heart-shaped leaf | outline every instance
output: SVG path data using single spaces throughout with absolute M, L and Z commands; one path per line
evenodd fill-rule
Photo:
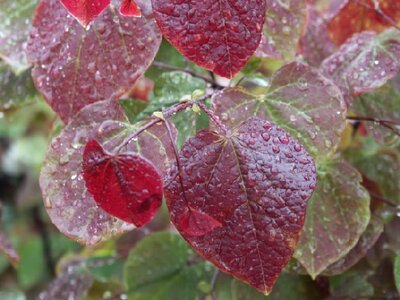
M 179 155 L 180 171 L 176 165 L 171 168 L 169 173 L 171 182 L 164 189 L 172 221 L 182 235 L 196 251 L 222 270 L 255 287 L 263 293 L 269 293 L 279 274 L 292 255 L 304 222 L 307 200 L 311 195 L 316 183 L 316 172 L 313 160 L 303 147 L 281 129 L 259 118 L 251 118 L 228 134 L 224 135 L 208 130 L 201 131 L 185 143 Z M 188 214 L 192 215 L 190 222 L 181 221 Z
M 120 14 L 124 16 L 140 17 L 141 15 L 141 11 L 139 7 L 136 3 L 135 0 L 122 0 L 122 2 L 120 8 Z
M 139 227 L 143 226 L 151 220 L 161 205 L 162 199 L 162 181 L 161 177 L 153 165 L 148 161 L 139 155 L 126 153 L 113 155 L 106 152 L 96 140 L 90 140 L 85 147 L 83 155 L 83 176 L 88 190 L 92 195 L 99 206 L 110 214 L 129 223 L 132 223 Z
M 150 3 L 145 0 L 139 0 L 137 4 L 141 5 L 143 16 L 139 18 L 125 17 L 116 12 L 114 7 L 120 4 L 120 0 L 115 0 L 91 25 L 87 31 L 74 19 L 68 17 L 68 13 L 58 0 L 43 0 L 38 7 L 33 23 L 33 29 L 28 45 L 28 56 L 35 65 L 32 74 L 37 88 L 53 109 L 66 124 L 81 108 L 91 103 L 107 99 L 117 100 L 122 95 L 130 90 L 135 82 L 146 70 L 153 60 L 158 50 L 161 40 L 161 35 L 152 16 Z
M 186 57 L 205 69 L 211 70 L 217 74 L 231 79 L 242 68 L 257 49 L 261 39 L 261 34 L 265 16 L 265 0 L 242 1 L 234 0 L 207 0 L 203 1 L 193 0 L 184 1 L 178 0 L 152 0 L 154 16 L 164 36 Z
M 109 5 L 112 0 L 59 0 L 64 6 L 68 11 L 71 14 L 85 27 L 88 25 L 104 11 Z

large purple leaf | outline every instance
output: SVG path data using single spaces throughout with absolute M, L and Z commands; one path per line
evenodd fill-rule
M 91 25 L 86 31 L 67 11 L 58 0 L 42 0 L 37 10 L 28 47 L 29 58 L 35 64 L 32 72 L 36 87 L 65 123 L 84 106 L 97 101 L 109 99 L 117 99 L 123 94 L 129 91 L 136 79 L 144 73 L 153 60 L 161 42 L 161 35 L 152 16 L 150 2 L 143 0 L 139 1 L 143 14 L 141 18 L 124 17 L 120 15 L 114 7 L 120 2 L 115 0 Z

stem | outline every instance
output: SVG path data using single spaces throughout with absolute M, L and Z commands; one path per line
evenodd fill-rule
M 400 123 L 395 121 L 378 119 L 377 118 L 358 116 L 347 116 L 347 120 L 360 121 L 373 122 L 392 131 L 393 131 L 393 133 L 400 137 L 400 131 L 395 128 L 396 126 L 400 126 Z
M 214 272 L 210 283 L 211 289 L 211 296 L 213 300 L 217 300 L 215 293 L 215 288 L 216 284 L 219 274 L 220 274 L 219 269 L 216 268 Z
M 191 100 L 178 103 L 166 109 L 162 113 L 164 119 L 169 119 L 177 113 L 191 107 L 195 104 L 199 105 L 201 107 L 202 102 L 208 98 L 213 94 L 207 92 L 205 95 L 195 100 Z M 164 120 L 154 116 L 149 119 L 149 121 L 133 133 L 126 138 L 116 149 L 116 153 L 118 153 L 140 134 L 144 131 L 150 128 L 156 124 L 160 122 L 165 121 Z
M 203 80 L 210 84 L 213 88 L 218 89 L 223 89 L 224 87 L 216 82 L 214 78 L 209 78 L 205 76 L 199 74 L 187 67 L 185 68 L 181 68 L 171 65 L 162 62 L 154 61 L 153 66 L 164 69 L 174 71 L 179 71 L 184 72 L 191 75 L 192 76 Z

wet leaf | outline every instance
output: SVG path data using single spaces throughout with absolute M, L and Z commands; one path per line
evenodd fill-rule
M 44 0 L 38 7 L 33 24 L 34 28 L 29 41 L 28 50 L 29 57 L 35 66 L 32 72 L 36 86 L 40 92 L 65 123 L 84 106 L 97 101 L 108 99 L 117 100 L 122 95 L 130 90 L 133 84 L 145 71 L 153 60 L 161 42 L 161 36 L 151 14 L 151 9 L 149 1 L 142 0 L 138 2 L 141 6 L 143 14 L 141 18 L 124 17 L 115 12 L 114 5 L 118 5 L 118 0 L 114 1 L 91 25 L 86 31 L 76 20 L 68 16 L 66 9 L 56 0 Z
M 242 0 L 224 0 L 220 1 L 208 0 L 203 1 L 191 0 L 187 1 L 173 0 L 152 0 L 155 18 L 164 36 L 187 58 L 202 67 L 224 77 L 231 78 L 243 67 L 259 46 L 265 14 L 265 0 L 246 1 Z
M 357 243 L 360 237 L 367 227 L 370 217 L 369 205 L 370 201 L 369 194 L 360 183 L 362 179 L 360 174 L 350 164 L 343 161 L 334 161 L 319 166 L 317 187 L 308 205 L 306 222 L 296 250 L 295 256 L 306 269 L 309 274 L 314 278 L 327 268 L 330 265 L 345 256 Z
M 370 274 L 364 270 L 360 270 L 354 269 L 337 276 L 331 277 L 329 281 L 330 285 L 330 294 L 336 299 L 352 299 L 350 298 L 368 299 L 374 295 L 374 286 L 368 281 Z
M 306 0 L 291 0 L 287 1 L 271 0 L 266 0 L 266 17 L 263 31 L 267 41 L 267 43 L 273 50 L 273 52 L 277 52 L 280 56 L 280 57 L 286 61 L 291 61 L 294 59 L 297 49 L 300 37 L 305 29 L 307 14 L 307 9 Z
M 206 83 L 201 79 L 196 78 L 186 73 L 178 71 L 162 73 L 155 82 L 154 95 L 150 100 L 148 105 L 143 112 L 138 115 L 137 120 L 143 119 L 145 117 L 151 116 L 154 111 L 161 111 L 166 108 L 179 102 L 184 97 L 191 97 L 193 92 L 197 90 L 206 90 Z M 197 125 L 200 115 L 196 113 L 193 110 L 189 109 L 187 111 L 181 112 L 170 119 L 177 126 L 178 134 L 177 145 L 179 149 L 187 139 L 196 133 Z
M 205 280 L 208 282 L 211 278 L 213 268 L 207 263 L 201 260 L 197 261 L 192 261 L 195 256 L 181 237 L 176 234 L 165 232 L 163 233 L 156 233 L 143 239 L 131 252 L 125 265 L 124 276 L 124 282 L 129 300 L 167 300 L 176 299 L 195 300 L 202 293 L 198 288 L 198 283 Z
M 12 69 L 14 73 L 18 75 L 29 68 L 30 66 L 27 59 L 26 52 L 27 41 L 31 27 L 31 20 L 38 2 L 38 0 L 1 0 L 0 5 L 0 58 L 6 62 Z
M 354 101 L 351 108 L 357 116 L 370 118 L 387 121 L 386 125 L 390 127 L 390 129 L 376 122 L 366 122 L 364 123 L 369 133 L 379 142 L 386 145 L 392 145 L 399 141 L 400 126 L 395 124 L 400 124 L 400 94 L 391 84 L 387 84 L 379 89 L 373 91 L 357 98 Z
M 109 0 L 83 0 L 79 1 L 73 0 L 60 0 L 60 1 L 68 11 L 71 14 L 81 23 L 84 28 L 88 25 L 104 11 L 109 5 L 111 1 Z
M 85 147 L 83 155 L 83 176 L 88 190 L 91 194 L 98 205 L 108 213 L 126 222 L 131 223 L 138 227 L 143 226 L 151 220 L 161 205 L 163 194 L 162 179 L 158 172 L 152 164 L 141 156 L 130 153 L 119 153 L 115 154 L 107 153 L 97 141 L 93 140 L 89 140 Z
M 381 235 L 383 231 L 383 223 L 378 217 L 372 216 L 367 228 L 358 241 L 354 248 L 352 248 L 348 254 L 331 265 L 322 273 L 329 276 L 341 274 L 346 271 L 358 263 L 367 253 L 367 251 L 373 247 Z
M 13 73 L 10 67 L 3 62 L 0 61 L 0 110 L 6 110 L 11 108 L 20 106 L 31 103 L 39 99 L 39 95 L 36 90 L 33 83 L 30 73 L 30 71 L 26 71 L 19 75 L 18 76 Z
M 203 130 L 186 142 L 179 155 L 181 169 L 179 172 L 174 165 L 169 172 L 171 181 L 165 188 L 165 195 L 171 215 L 171 220 L 188 243 L 201 255 L 214 264 L 220 269 L 253 286 L 264 293 L 269 293 L 279 274 L 292 255 L 304 221 L 307 200 L 312 193 L 316 180 L 315 167 L 312 159 L 303 148 L 283 130 L 268 122 L 257 118 L 252 118 L 225 136 L 208 130 Z M 198 224 L 184 223 L 180 221 L 183 215 L 190 213 L 192 209 L 203 215 L 201 222 L 208 221 L 210 225 L 204 226 L 203 235 L 193 233 Z
M 315 66 L 319 66 L 325 58 L 331 55 L 336 51 L 336 47 L 331 40 L 327 31 L 327 20 L 315 7 L 310 5 L 308 8 L 308 20 L 307 27 L 304 34 L 301 38 L 299 47 L 301 52 L 305 59 L 310 65 Z
M 54 138 L 49 147 L 40 177 L 40 183 L 46 208 L 51 220 L 62 233 L 80 242 L 88 244 L 94 244 L 126 231 L 133 229 L 133 226 L 112 217 L 98 207 L 92 196 L 87 192 L 82 172 L 82 157 L 86 143 L 91 139 L 95 139 L 101 143 L 106 151 L 111 152 L 131 133 L 143 124 L 130 125 L 124 115 L 122 110 L 116 102 L 103 101 L 86 106 L 63 130 L 58 137 Z M 153 163 L 162 175 L 169 162 L 173 159 L 171 146 L 165 129 L 163 125 L 156 125 L 151 129 L 146 131 L 121 150 L 125 152 L 136 152 L 140 153 Z
M 325 78 L 312 68 L 302 63 L 294 62 L 283 67 L 274 74 L 268 91 L 265 95 L 255 96 L 242 89 L 226 89 L 213 97 L 213 103 L 214 109 L 222 121 L 232 126 L 239 124 L 252 116 L 257 116 L 271 121 L 277 124 L 301 141 L 310 153 L 318 160 L 323 160 L 332 155 L 336 149 L 345 126 L 346 108 L 338 88 L 330 81 Z
M 378 35 L 372 32 L 365 32 L 355 35 L 344 43 L 337 52 L 324 60 L 321 66 L 322 71 L 328 76 L 332 78 L 341 89 L 344 94 L 346 102 L 349 104 L 355 96 L 369 92 L 382 86 L 390 79 L 396 75 L 400 68 L 400 59 L 398 53 L 400 53 L 400 32 L 395 29 L 390 29 Z
M 348 0 L 341 0 L 339 6 L 331 9 L 332 11 L 328 27 L 331 38 L 335 43 L 339 45 L 343 43 L 354 34 L 364 31 L 371 31 L 380 32 L 389 27 L 391 27 L 399 21 L 400 21 L 400 3 L 396 0 L 364 0 L 360 1 Z M 378 4 L 378 9 L 374 7 Z
M 60 300 L 68 300 L 72 299 L 81 300 L 86 299 L 85 297 L 93 282 L 93 278 L 82 262 L 77 261 L 73 261 L 63 268 L 60 273 L 54 281 L 50 283 L 46 290 L 39 294 L 37 300 L 51 300 L 55 299 Z
M 136 3 L 135 0 L 123 0 L 120 7 L 120 14 L 124 16 L 139 17 L 141 16 L 141 11 L 139 7 Z

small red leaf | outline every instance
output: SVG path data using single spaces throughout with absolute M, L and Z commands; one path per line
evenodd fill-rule
M 120 7 L 120 11 L 121 15 L 125 16 L 140 17 L 141 15 L 141 11 L 137 4 L 136 4 L 134 0 L 123 0 Z
M 88 25 L 97 17 L 107 8 L 111 1 L 112 0 L 60 0 L 67 10 L 85 27 Z
M 180 216 L 178 222 L 179 226 L 186 235 L 198 237 L 206 234 L 217 228 L 222 226 L 222 224 L 211 216 L 194 209 L 190 208 Z
M 155 18 L 164 36 L 186 57 L 205 69 L 211 70 L 220 76 L 231 78 L 242 68 L 257 49 L 260 43 L 266 8 L 265 0 L 255 0 L 251 1 L 245 0 L 206 0 L 202 1 L 194 0 L 152 0 Z
M 307 201 L 312 193 L 316 183 L 316 171 L 314 162 L 307 152 L 289 134 L 272 124 L 259 118 L 251 118 L 232 130 L 230 135 L 221 135 L 209 130 L 203 130 L 186 142 L 179 154 L 180 172 L 176 164 L 169 169 L 170 184 L 165 187 L 165 194 L 172 221 L 186 241 L 201 255 L 222 270 L 251 285 L 264 293 L 268 293 L 284 267 L 292 256 L 305 220 Z
M 93 196 L 98 205 L 108 213 L 125 221 L 134 224 L 138 227 L 142 226 L 149 222 L 155 214 L 160 206 L 162 201 L 162 180 L 158 172 L 152 164 L 142 157 L 136 154 L 120 154 L 114 155 L 106 153 L 99 143 L 94 140 L 90 140 L 86 145 L 83 156 L 83 174 L 86 184 L 88 190 Z

